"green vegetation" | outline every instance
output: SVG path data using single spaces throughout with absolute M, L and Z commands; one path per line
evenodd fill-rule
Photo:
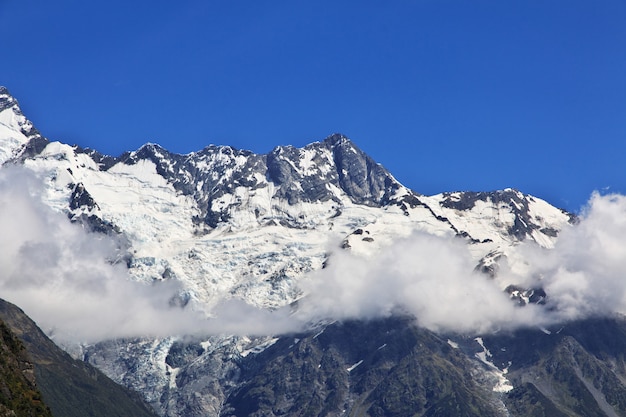
M 555 404 L 546 397 L 531 383 L 525 383 L 520 386 L 515 388 L 507 394 L 507 405 L 511 415 L 515 416 L 538 417 L 568 417 L 568 414 L 558 409 Z
M 0 322 L 0 416 L 33 417 L 45 417 L 52 416 L 49 408 L 44 404 L 41 394 L 37 388 L 33 373 L 33 367 L 27 355 L 23 344 L 11 331 L 4 322 Z

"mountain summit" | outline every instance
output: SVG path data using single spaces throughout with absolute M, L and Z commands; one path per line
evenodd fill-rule
M 342 199 L 348 198 L 352 203 L 378 207 L 388 204 L 397 191 L 404 188 L 382 167 L 365 154 L 345 136 L 335 134 L 320 142 L 298 149 L 290 146 L 278 147 L 266 155 L 259 155 L 225 146 L 209 146 L 200 151 L 184 155 L 173 154 L 157 145 L 149 144 L 115 159 L 110 159 L 108 163 L 131 165 L 149 161 L 154 165 L 157 173 L 182 194 L 193 197 L 200 212 L 196 220 L 213 228 L 245 212 L 253 211 L 261 223 L 275 217 L 271 206 L 261 203 L 257 197 L 287 202 L 286 207 L 292 207 L 302 203 L 324 203 L 331 202 L 341 206 Z M 296 227 L 306 225 L 306 220 L 298 217 L 303 213 L 293 213 L 296 217 L 281 219 Z
M 2 138 L 2 143 L 0 143 L 0 164 L 5 162 L 10 159 L 15 157 L 20 153 L 26 153 L 24 147 L 28 144 L 34 146 L 40 142 L 43 138 L 39 132 L 27 118 L 23 114 L 16 99 L 11 95 L 6 87 L 0 86 L 0 138 Z

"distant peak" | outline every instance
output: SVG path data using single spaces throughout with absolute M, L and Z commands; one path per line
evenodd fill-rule
M 292 152 L 297 149 L 292 145 L 278 145 L 269 153 L 279 155 L 286 152 Z
M 9 111 L 13 113 L 12 120 L 13 128 L 21 133 L 25 138 L 10 146 L 16 146 L 5 155 L 13 155 L 10 157 L 15 158 L 37 154 L 43 150 L 48 143 L 47 139 L 43 137 L 30 121 L 24 116 L 15 97 L 11 95 L 6 87 L 0 85 L 0 112 Z
M 6 109 L 14 106 L 18 104 L 16 100 L 11 94 L 6 87 L 2 86 L 0 86 L 0 111 L 2 111 Z
M 158 144 L 150 142 L 148 142 L 144 144 L 136 151 L 140 151 L 144 149 L 165 149 Z
M 346 143 L 352 143 L 349 138 L 344 135 L 340 133 L 335 133 L 325 138 L 324 142 L 334 146 Z
M 139 159 L 150 159 L 154 161 L 163 157 L 164 154 L 170 154 L 166 149 L 155 143 L 148 142 L 143 145 L 135 151 L 130 153 L 131 157 L 135 161 Z

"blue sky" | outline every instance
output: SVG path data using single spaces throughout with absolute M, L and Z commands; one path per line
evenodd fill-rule
M 47 137 L 116 155 L 151 141 L 179 154 L 198 150 L 209 144 L 225 144 L 265 154 L 277 145 L 303 146 L 335 132 L 344 133 L 409 187 L 424 194 L 458 190 L 483 191 L 514 187 L 572 211 L 578 210 L 594 190 L 626 193 L 626 0 L 501 0 L 225 1 L 194 0 L 168 1 L 0 0 L 0 81 L 18 98 L 24 112 Z

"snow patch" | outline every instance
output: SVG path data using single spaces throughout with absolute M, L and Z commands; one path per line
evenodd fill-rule
M 351 372 L 364 362 L 361 360 L 351 366 L 347 368 L 347 372 Z
M 490 359 L 492 355 L 484 344 L 483 339 L 479 337 L 473 339 L 482 347 L 483 351 L 481 352 L 477 352 L 475 355 L 481 362 L 487 366 L 487 373 L 494 377 L 496 382 L 492 389 L 495 392 L 505 393 L 511 391 L 514 387 L 506 377 L 508 371 L 508 367 L 502 370 L 496 367 Z

